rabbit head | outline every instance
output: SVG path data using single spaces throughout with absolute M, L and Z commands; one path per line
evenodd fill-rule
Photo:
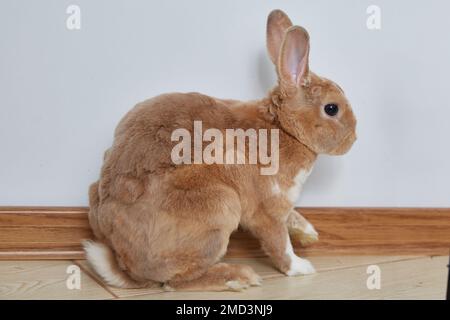
M 269 15 L 267 27 L 267 44 L 269 55 L 276 67 L 278 76 L 278 86 L 271 92 L 272 104 L 270 112 L 279 123 L 280 127 L 316 153 L 339 155 L 346 153 L 356 139 L 356 120 L 349 102 L 341 88 L 333 82 L 325 78 L 320 77 L 309 70 L 309 53 L 310 49 L 309 36 L 306 30 L 299 26 L 293 26 L 286 14 L 279 10 L 275 10 Z

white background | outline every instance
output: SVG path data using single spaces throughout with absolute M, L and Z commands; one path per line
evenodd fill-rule
M 267 13 L 279 7 L 288 13 L 293 21 L 309 30 L 311 38 L 311 67 L 313 71 L 336 81 L 343 87 L 352 104 L 358 119 L 358 140 L 351 151 L 343 157 L 320 157 L 298 204 L 305 206 L 450 206 L 450 164 L 449 160 L 450 118 L 450 3 L 446 1 L 375 1 L 353 0 L 331 1 L 272 1 L 248 0 L 132 1 L 44 0 L 40 1 L 2 0 L 0 6 L 0 205 L 87 205 L 87 188 L 98 176 L 104 150 L 111 144 L 113 130 L 120 119 L 135 103 L 160 93 L 174 91 L 196 91 L 219 97 L 241 99 L 261 98 L 275 82 L 275 73 L 265 50 L 265 28 Z M 81 31 L 66 30 L 66 9 L 72 3 L 81 7 Z M 371 3 L 381 7 L 382 30 L 368 30 L 366 9 Z

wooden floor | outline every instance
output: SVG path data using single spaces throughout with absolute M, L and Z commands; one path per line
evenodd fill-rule
M 262 287 L 254 287 L 242 292 L 165 292 L 157 289 L 147 290 L 124 290 L 104 286 L 95 276 L 84 260 L 75 261 L 67 260 L 53 261 L 49 260 L 35 261 L 0 261 L 0 299 L 445 299 L 448 257 L 394 256 L 338 256 L 328 257 L 314 256 L 310 258 L 319 272 L 314 275 L 289 278 L 278 273 L 265 258 L 238 258 L 226 259 L 232 263 L 246 263 L 252 265 L 264 279 Z M 367 269 L 369 265 L 377 265 L 381 271 L 381 289 L 368 290 L 366 282 L 369 275 Z M 66 272 L 70 265 L 79 266 L 81 271 L 81 289 L 68 289 L 66 283 L 69 276 Z

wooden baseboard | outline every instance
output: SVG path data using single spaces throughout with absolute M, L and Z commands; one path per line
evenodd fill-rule
M 297 243 L 296 247 L 303 256 L 314 255 L 448 255 L 450 248 L 450 208 L 300 208 L 301 213 L 316 227 L 320 235 L 320 241 L 303 249 Z M 84 254 L 80 245 L 80 240 L 92 238 L 87 216 L 88 207 L 0 207 L 0 260 L 37 259 L 84 259 Z M 232 257 L 259 257 L 264 256 L 258 242 L 247 233 L 238 231 L 232 235 L 227 256 Z

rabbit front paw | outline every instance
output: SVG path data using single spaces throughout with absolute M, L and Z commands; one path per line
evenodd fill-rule
M 302 228 L 295 226 L 293 226 L 289 227 L 289 233 L 293 241 L 298 242 L 300 242 L 302 246 L 306 246 L 313 243 L 317 242 L 319 239 L 319 235 L 318 233 L 311 224 L 308 224 L 306 228 Z
M 296 257 L 292 257 L 291 262 L 290 268 L 287 272 L 286 270 L 286 275 L 290 276 L 303 275 L 312 274 L 316 272 L 315 269 L 309 260 L 305 259 L 295 256 Z

